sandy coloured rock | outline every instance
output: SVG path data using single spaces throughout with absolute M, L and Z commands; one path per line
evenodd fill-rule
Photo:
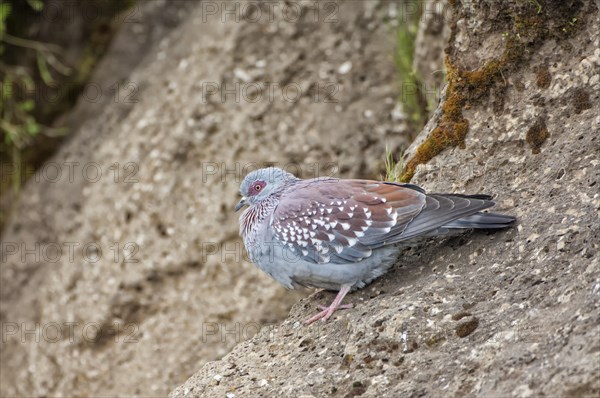
M 307 13 L 298 21 L 279 12 L 256 21 L 211 14 L 200 3 L 142 2 L 135 16 L 140 22 L 125 25 L 92 80 L 107 91 L 118 81 L 124 89 L 120 102 L 107 95 L 101 104 L 81 100 L 72 117 L 79 128 L 51 162 L 62 167 L 63 177 L 56 182 L 34 177 L 22 191 L 21 203 L 3 232 L 3 241 L 30 249 L 56 244 L 65 251 L 56 262 L 45 256 L 11 254 L 0 266 L 0 322 L 10 328 L 0 350 L 0 396 L 163 396 L 193 374 L 204 362 L 221 358 L 237 343 L 254 335 L 257 325 L 280 323 L 293 303 L 308 292 L 287 292 L 244 259 L 236 214 L 231 210 L 239 198 L 238 185 L 245 171 L 269 161 L 304 175 L 379 176 L 386 144 L 393 148 L 407 144 L 406 126 L 390 117 L 396 102 L 393 27 L 384 22 L 389 5 L 378 2 L 338 4 L 333 15 L 323 8 L 316 14 L 314 2 L 298 2 Z M 99 261 L 87 262 L 80 249 L 90 243 L 99 245 L 88 254 Z M 72 181 L 68 178 L 68 162 L 79 162 Z M 68 247 L 76 247 L 74 259 L 69 259 Z M 180 18 L 169 19 L 176 6 Z M 95 182 L 96 167 L 104 174 Z M 24 330 L 34 330 L 33 335 L 23 336 Z M 89 164 L 89 176 L 81 172 Z

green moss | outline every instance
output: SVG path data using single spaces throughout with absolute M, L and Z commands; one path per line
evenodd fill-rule
M 497 96 L 502 97 L 506 88 L 506 78 L 513 70 L 522 68 L 529 60 L 534 51 L 550 38 L 560 41 L 572 35 L 578 27 L 585 11 L 580 1 L 567 1 L 556 4 L 537 1 L 514 5 L 506 4 L 504 10 L 505 14 L 496 18 L 510 20 L 509 29 L 504 33 L 505 47 L 501 56 L 487 61 L 482 67 L 471 71 L 460 68 L 451 53 L 451 48 L 447 50 L 446 62 L 448 84 L 445 101 L 442 106 L 442 115 L 437 125 L 426 140 L 417 148 L 413 156 L 407 161 L 400 180 L 406 182 L 411 181 L 418 165 L 426 163 L 447 148 L 456 147 L 464 148 L 464 141 L 469 129 L 469 122 L 463 115 L 463 110 L 470 108 L 488 96 L 492 89 L 496 90 Z M 538 87 L 550 86 L 551 77 L 546 67 L 537 77 Z M 539 148 L 547 137 L 547 129 L 545 138 L 542 129 L 532 133 L 532 144 Z M 456 36 L 456 23 L 452 27 L 451 39 Z M 574 102 L 586 104 L 585 100 Z
M 447 55 L 446 62 L 448 84 L 446 99 L 442 106 L 442 115 L 437 126 L 430 135 L 417 149 L 414 155 L 407 163 L 400 181 L 406 182 L 410 181 L 418 165 L 426 163 L 445 149 L 449 147 L 464 147 L 464 141 L 470 124 L 461 112 L 471 99 L 479 98 L 489 87 L 494 80 L 494 75 L 498 73 L 499 64 L 493 60 L 477 71 L 462 71 L 455 67 Z

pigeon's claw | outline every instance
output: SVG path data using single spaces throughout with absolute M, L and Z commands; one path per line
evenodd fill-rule
M 319 308 L 323 310 L 312 317 L 308 319 L 304 322 L 305 325 L 309 325 L 320 319 L 326 321 L 332 316 L 334 312 L 340 309 L 348 309 L 353 308 L 353 304 L 341 304 L 342 301 L 346 294 L 350 291 L 351 287 L 350 285 L 343 285 L 338 293 L 336 297 L 330 306 L 324 306 L 320 305 Z
M 349 304 L 343 304 L 339 306 L 338 306 L 337 310 L 346 309 L 351 309 L 353 308 L 353 304 L 351 303 L 347 303 Z M 321 310 L 327 310 L 331 307 L 328 306 L 320 305 L 316 306 Z

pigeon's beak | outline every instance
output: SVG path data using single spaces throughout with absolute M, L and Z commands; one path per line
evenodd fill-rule
M 242 198 L 237 204 L 235 207 L 234 211 L 236 212 L 240 210 L 241 208 L 247 204 L 246 200 L 248 199 L 246 197 L 242 197 Z

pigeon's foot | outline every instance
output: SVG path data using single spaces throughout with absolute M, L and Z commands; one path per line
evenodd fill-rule
M 351 286 L 345 284 L 340 290 L 334 300 L 330 306 L 325 306 L 321 305 L 317 306 L 323 311 L 308 319 L 304 323 L 305 325 L 309 325 L 318 320 L 321 319 L 324 321 L 328 320 L 334 312 L 340 309 L 348 309 L 353 308 L 353 304 L 340 304 L 345 296 L 350 290 Z
M 351 303 L 347 304 L 343 304 L 338 306 L 336 310 L 345 309 L 349 309 L 353 308 L 353 304 Z M 329 310 L 330 307 L 329 306 L 319 305 L 317 307 L 322 310 L 325 311 Z
M 308 319 L 304 323 L 305 325 L 309 325 L 314 322 L 320 319 L 324 321 L 330 318 L 333 313 L 338 310 L 343 309 L 349 309 L 353 308 L 353 304 L 343 304 L 336 307 L 319 305 L 318 307 L 323 310 L 314 316 Z

